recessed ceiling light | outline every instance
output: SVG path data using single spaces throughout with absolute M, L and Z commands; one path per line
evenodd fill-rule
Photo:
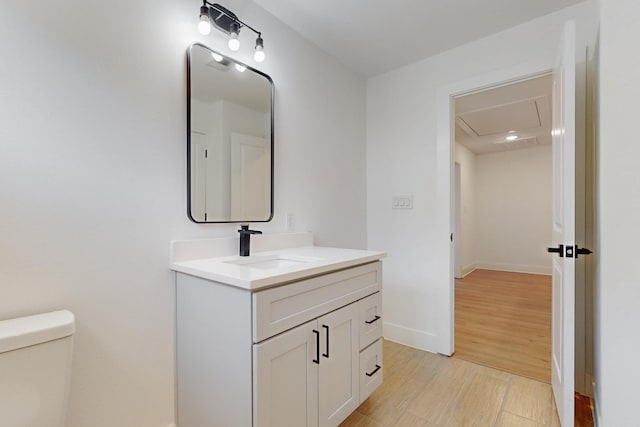
M 513 141 L 518 139 L 518 136 L 516 135 L 510 135 L 505 138 L 508 141 Z
M 508 133 L 512 134 L 516 132 L 515 130 L 512 130 L 508 131 Z

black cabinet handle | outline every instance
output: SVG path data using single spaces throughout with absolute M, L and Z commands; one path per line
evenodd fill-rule
M 381 368 L 381 366 L 377 364 L 374 366 L 376 366 L 374 370 L 370 373 L 366 373 L 366 376 L 370 377 L 377 373 Z
M 314 363 L 319 364 L 320 342 L 320 332 L 314 329 L 313 332 L 316 336 L 316 358 L 312 360 Z
M 366 324 L 372 324 L 378 320 L 382 318 L 381 317 L 377 315 L 373 318 L 373 319 L 369 321 L 365 321 Z
M 326 358 L 329 358 L 329 327 L 326 325 L 322 325 L 323 328 L 325 328 L 326 334 L 326 353 L 321 354 Z

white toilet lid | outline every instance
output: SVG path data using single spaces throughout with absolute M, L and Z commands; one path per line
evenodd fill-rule
M 0 353 L 6 352 L 29 346 L 38 344 L 70 336 L 75 332 L 75 318 L 72 312 L 65 310 L 58 311 L 0 321 Z

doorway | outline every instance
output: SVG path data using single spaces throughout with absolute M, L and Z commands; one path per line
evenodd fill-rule
M 576 308 L 577 287 L 583 287 L 576 279 L 581 262 L 576 262 L 577 242 L 582 242 L 584 235 L 583 223 L 577 215 L 584 203 L 584 157 L 578 150 L 584 150 L 584 128 L 586 116 L 582 96 L 581 85 L 576 85 L 576 75 L 580 80 L 585 78 L 584 69 L 576 64 L 575 22 L 567 20 L 558 41 L 555 60 L 542 63 L 526 63 L 509 68 L 499 69 L 442 87 L 438 91 L 437 116 L 437 182 L 436 201 L 441 207 L 436 218 L 436 224 L 442 232 L 438 242 L 447 259 L 448 280 L 444 281 L 439 299 L 442 303 L 436 311 L 442 320 L 438 327 L 438 352 L 449 355 L 453 354 L 455 346 L 454 337 L 454 249 L 452 232 L 454 228 L 453 179 L 453 165 L 454 105 L 456 97 L 520 81 L 553 71 L 553 192 L 553 211 L 552 244 L 547 247 L 558 255 L 552 258 L 553 285 L 552 295 L 552 382 L 553 396 L 562 425 L 573 424 L 574 393 L 576 383 L 582 382 L 584 372 L 574 372 L 574 368 L 579 369 L 586 349 L 581 346 L 576 349 L 576 324 L 582 322 L 583 315 Z
M 544 249 L 548 242 L 552 222 L 551 189 L 552 185 L 551 118 L 552 79 L 550 73 L 455 97 L 454 194 L 455 229 L 454 233 L 455 297 L 455 356 L 463 359 L 550 383 L 551 358 L 551 263 Z

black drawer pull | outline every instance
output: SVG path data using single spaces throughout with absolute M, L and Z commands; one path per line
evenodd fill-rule
M 376 364 L 376 368 L 370 373 L 366 373 L 366 376 L 370 377 L 376 374 L 381 368 L 381 366 Z
M 319 361 L 320 355 L 320 332 L 314 329 L 313 332 L 316 336 L 316 358 L 311 360 L 313 361 L 312 362 L 319 364 L 320 360 Z
M 376 315 L 373 319 L 369 321 L 365 321 L 366 324 L 371 324 L 375 322 L 380 319 L 381 319 L 381 317 Z

